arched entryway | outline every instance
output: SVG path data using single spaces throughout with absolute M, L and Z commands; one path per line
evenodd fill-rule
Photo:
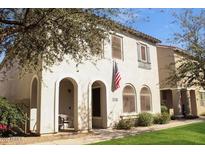
M 31 89 L 30 104 L 30 125 L 29 130 L 33 133 L 37 133 L 38 131 L 38 123 L 39 125 L 38 118 L 38 81 L 37 77 L 34 77 L 31 83 Z
M 106 87 L 104 83 L 100 81 L 95 81 L 92 85 L 91 95 L 92 111 L 92 128 L 106 128 L 107 126 L 107 110 L 106 93 Z
M 59 91 L 58 110 L 58 130 L 59 132 L 62 131 L 77 130 L 77 86 L 76 82 L 72 79 L 68 78 L 65 78 L 61 80 L 59 84 Z

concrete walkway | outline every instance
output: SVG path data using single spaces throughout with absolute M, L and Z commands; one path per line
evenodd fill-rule
M 72 145 L 89 144 L 112 139 L 121 138 L 126 136 L 140 134 L 144 132 L 148 132 L 165 129 L 188 124 L 205 121 L 204 118 L 199 118 L 201 119 L 189 120 L 176 120 L 172 121 L 168 124 L 162 125 L 155 125 L 148 127 L 139 127 L 133 128 L 130 130 L 122 130 L 104 129 L 96 129 L 86 135 L 80 136 L 82 137 L 67 139 L 63 139 L 46 142 L 40 143 L 36 143 L 38 144 L 42 144 L 46 145 L 46 144 L 65 145 Z

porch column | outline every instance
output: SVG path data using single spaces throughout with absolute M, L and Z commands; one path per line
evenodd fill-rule
M 59 85 L 60 81 L 57 81 L 55 84 L 55 96 L 54 100 L 55 98 L 54 107 L 54 133 L 57 133 L 59 130 L 59 123 L 58 118 L 59 104 Z
M 91 131 L 92 129 L 92 82 L 90 82 L 88 88 L 88 130 Z
M 89 112 L 88 97 L 89 93 L 88 95 L 87 87 L 83 84 L 87 84 L 85 83 L 80 83 L 82 84 L 78 85 L 82 87 L 78 89 L 78 99 L 76 105 L 77 103 L 76 107 L 77 109 L 74 115 L 76 119 L 76 125 L 74 125 L 76 131 L 81 131 L 86 132 L 88 131 L 89 123 L 88 125 L 89 121 Z

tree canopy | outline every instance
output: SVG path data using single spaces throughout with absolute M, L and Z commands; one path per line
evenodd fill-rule
M 170 77 L 167 80 L 168 82 L 173 84 L 177 83 L 181 83 L 181 86 L 188 87 L 194 86 L 198 86 L 204 88 L 205 88 L 205 10 L 201 10 L 200 12 L 196 13 L 195 13 L 191 10 L 186 10 L 181 13 L 175 15 L 177 23 L 181 26 L 180 27 L 181 31 L 174 34 L 174 40 L 176 44 L 180 44 L 184 49 L 185 55 L 175 63 L 170 65 L 174 65 L 178 67 L 177 68 L 171 71 Z
M 8 69 L 17 64 L 18 67 L 25 72 L 46 68 L 52 65 L 57 61 L 62 61 L 65 54 L 69 54 L 76 62 L 80 63 L 84 59 L 90 59 L 94 55 L 99 55 L 102 51 L 102 41 L 108 38 L 108 32 L 116 28 L 116 24 L 110 20 L 121 15 L 125 15 L 126 11 L 122 9 L 47 9 L 28 9 L 0 9 L 0 55 L 4 53 L 5 57 L 3 61 L 0 65 L 0 69 L 3 67 Z M 43 60 L 44 65 L 40 66 Z

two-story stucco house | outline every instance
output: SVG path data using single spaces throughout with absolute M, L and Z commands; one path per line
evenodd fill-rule
M 186 52 L 179 48 L 173 46 L 159 45 L 157 47 L 158 62 L 159 70 L 160 94 L 161 92 L 161 103 L 165 104 L 169 109 L 173 110 L 174 114 L 175 115 L 180 117 L 187 112 L 187 114 L 198 115 L 205 114 L 205 90 L 199 87 L 194 86 L 190 87 L 186 87 L 182 84 L 179 82 L 174 85 L 166 82 L 167 78 L 169 77 L 171 72 L 170 70 L 175 70 L 177 69 L 179 64 L 179 60 L 183 58 L 185 55 L 189 60 L 190 54 L 189 56 Z
M 94 128 L 105 128 L 112 127 L 115 122 L 119 120 L 120 117 L 127 116 L 136 115 L 141 112 L 145 111 L 153 113 L 160 113 L 160 99 L 159 80 L 156 44 L 160 42 L 159 40 L 140 32 L 127 28 L 122 28 L 120 31 L 110 35 L 110 41 L 105 41 L 103 45 L 104 51 L 102 59 L 98 60 L 95 65 L 92 63 L 87 61 L 77 67 L 75 62 L 69 58 L 69 55 L 65 55 L 65 60 L 59 64 L 54 65 L 49 69 L 53 71 L 43 70 L 36 74 L 27 74 L 21 79 L 15 78 L 15 71 L 12 72 L 12 78 L 0 83 L 0 95 L 14 102 L 24 102 L 30 106 L 29 116 L 30 118 L 30 125 L 29 129 L 40 134 L 51 133 L 56 133 L 62 131 L 62 130 L 73 129 L 77 131 L 90 130 Z M 119 73 L 121 77 L 120 86 L 117 90 L 112 91 L 113 73 L 113 64 L 114 60 L 117 64 Z

